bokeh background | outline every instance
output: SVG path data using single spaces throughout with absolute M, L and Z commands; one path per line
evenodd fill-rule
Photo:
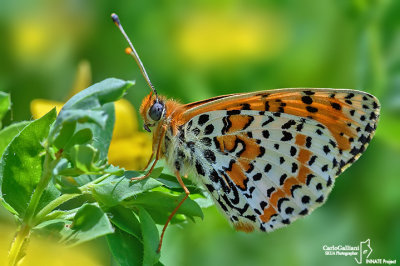
M 259 233 L 247 234 L 234 231 L 213 206 L 205 210 L 205 220 L 178 226 L 170 226 L 167 231 L 160 261 L 169 265 L 356 265 L 353 257 L 325 256 L 322 247 L 326 245 L 359 245 L 359 241 L 371 240 L 372 253 L 370 258 L 396 259 L 400 263 L 400 18 L 400 0 L 325 0 L 321 1 L 301 0 L 178 0 L 174 1 L 38 0 L 0 0 L 0 90 L 12 93 L 13 108 L 5 124 L 32 118 L 29 107 L 32 99 L 41 98 L 62 101 L 66 100 L 72 88 L 79 63 L 86 59 L 91 65 L 93 83 L 109 77 L 136 80 L 137 84 L 125 97 L 137 108 L 149 90 L 133 60 L 124 54 L 125 42 L 109 17 L 113 11 L 117 13 L 134 43 L 158 92 L 186 103 L 222 94 L 288 87 L 325 87 L 361 89 L 376 95 L 382 103 L 382 113 L 376 136 L 363 156 L 339 178 L 328 201 L 311 215 L 285 228 L 269 234 Z M 51 260 L 41 265 L 113 265 L 105 241 L 101 239 L 72 250 L 67 250 L 33 240 L 25 262 Z M 13 219 L 0 207 L 0 257 L 4 258 L 15 229 Z

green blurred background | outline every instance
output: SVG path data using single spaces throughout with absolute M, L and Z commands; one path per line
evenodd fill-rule
M 14 106 L 7 122 L 30 119 L 29 103 L 36 97 L 64 101 L 72 87 L 79 62 L 84 59 L 91 63 L 94 83 L 109 77 L 136 79 L 137 83 L 126 97 L 138 108 L 142 99 L 149 91 L 134 61 L 124 54 L 125 42 L 109 17 L 112 12 L 118 13 L 127 32 L 131 37 L 158 92 L 186 103 L 222 94 L 288 87 L 321 87 L 361 89 L 376 95 L 382 103 L 382 113 L 376 136 L 363 156 L 339 178 L 327 203 L 309 216 L 285 228 L 269 234 L 261 233 L 246 234 L 234 231 L 214 207 L 205 210 L 205 220 L 180 226 L 171 226 L 167 231 L 160 261 L 169 265 L 356 265 L 353 257 L 326 256 L 321 248 L 325 245 L 359 245 L 360 241 L 371 239 L 372 258 L 400 259 L 400 0 L 335 0 L 329 1 L 263 0 L 186 0 L 166 1 L 46 0 L 22 1 L 0 0 L 0 89 L 11 93 Z M 99 265 L 113 265 L 104 240 L 100 240 L 88 246 Z M 1 209 L 0 226 L 5 229 L 12 222 L 12 218 Z

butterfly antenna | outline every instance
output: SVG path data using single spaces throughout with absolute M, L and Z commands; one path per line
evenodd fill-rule
M 158 100 L 158 96 L 156 91 L 150 80 L 142 62 L 141 62 L 140 58 L 135 49 L 132 43 L 123 28 L 120 22 L 118 15 L 112 12 L 111 17 L 114 23 L 119 29 L 128 43 L 130 47 L 126 49 L 125 52 L 133 57 L 139 67 L 141 72 L 147 83 L 151 89 L 154 93 Z

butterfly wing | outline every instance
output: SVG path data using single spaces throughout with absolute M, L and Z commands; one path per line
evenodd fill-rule
M 379 114 L 379 104 L 376 98 L 364 92 L 345 90 L 323 89 L 289 89 L 228 96 L 194 106 L 182 114 L 188 119 L 182 126 L 187 142 L 194 143 L 193 152 L 197 160 L 192 164 L 197 174 L 221 209 L 238 230 L 251 231 L 257 228 L 263 231 L 270 231 L 288 224 L 309 213 L 324 202 L 331 190 L 336 176 L 360 156 L 373 136 Z

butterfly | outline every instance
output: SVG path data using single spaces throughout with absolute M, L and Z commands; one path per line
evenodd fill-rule
M 308 214 L 325 202 L 332 189 L 337 176 L 358 159 L 370 142 L 376 130 L 380 109 L 379 101 L 372 95 L 362 91 L 342 89 L 291 88 L 224 95 L 188 104 L 182 104 L 157 94 L 149 79 L 137 54 L 128 38 L 130 46 L 128 53 L 135 58 L 151 89 L 150 94 L 144 98 L 140 110 L 144 123 L 144 128 L 150 132 L 153 128 L 153 152 L 151 160 L 155 158 L 149 172 L 150 173 L 158 160 L 165 159 L 167 164 L 175 174 L 186 195 L 169 218 L 171 218 L 189 194 L 180 176 L 192 175 L 198 178 L 226 218 L 231 222 L 236 230 L 248 232 L 259 230 L 269 232 L 287 225 Z M 126 37 L 117 16 L 113 14 L 113 20 Z M 161 235 L 160 246 L 168 221 Z M 148 174 L 139 178 L 146 178 Z

